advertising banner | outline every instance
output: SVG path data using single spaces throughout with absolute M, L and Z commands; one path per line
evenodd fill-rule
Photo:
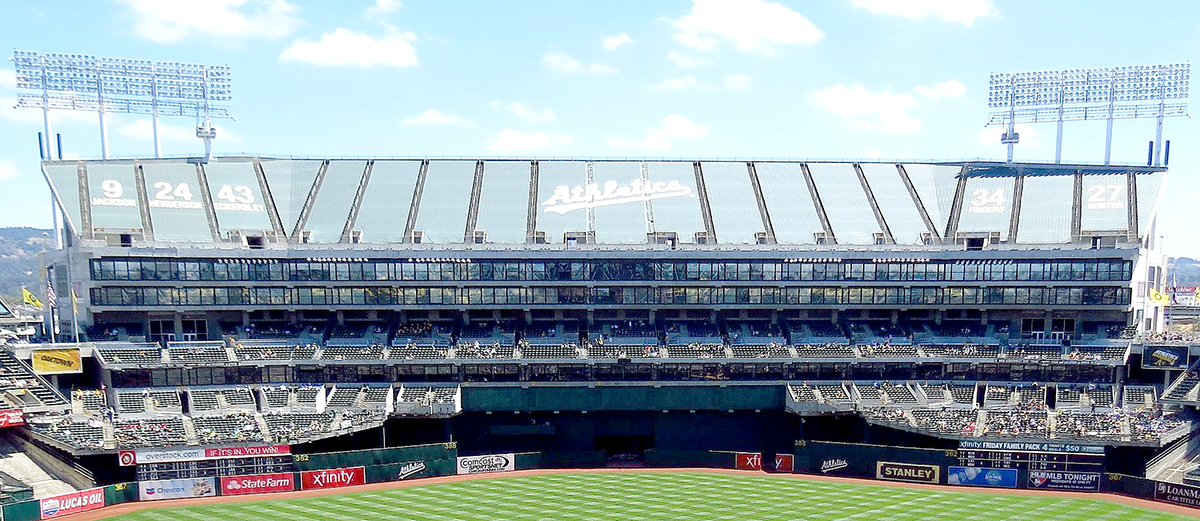
M 737 452 L 736 457 L 735 468 L 742 470 L 762 470 L 762 453 L 751 453 Z
M 80 350 L 76 348 L 68 349 L 51 349 L 35 350 L 31 352 L 31 365 L 34 372 L 41 375 L 82 373 L 82 366 Z
M 1042 471 L 1029 471 L 1029 488 L 1051 490 L 1099 492 L 1100 473 L 1082 472 Z
M 39 504 L 41 516 L 43 520 L 101 508 L 105 506 L 104 488 L 94 488 L 86 490 L 63 494 L 41 499 Z
M 835 473 L 838 471 L 845 469 L 849 467 L 849 463 L 846 459 L 840 458 L 829 458 L 821 460 L 819 468 L 820 473 L 825 474 Z
M 21 410 L 17 409 L 5 410 L 0 411 L 0 428 L 10 427 L 24 425 L 23 414 Z
M 294 478 L 292 473 L 274 473 L 268 474 L 228 477 L 221 477 L 221 495 L 240 495 L 290 491 L 294 490 Z
M 143 481 L 138 483 L 140 501 L 206 497 L 216 495 L 216 478 L 209 477 L 207 478 L 197 478 L 151 481 Z
M 515 458 L 513 453 L 506 454 L 457 457 L 456 464 L 457 474 L 474 474 L 481 473 L 511 471 L 515 470 Z
M 979 441 L 959 441 L 959 449 L 996 450 L 1018 452 L 1057 452 L 1070 453 L 1105 454 L 1104 446 L 1082 445 L 1059 443 L 1025 442 L 1001 442 Z
M 794 472 L 794 462 L 792 454 L 777 454 L 775 460 L 775 470 L 778 472 Z
M 199 448 L 185 449 L 156 449 L 129 451 L 119 451 L 119 465 L 124 466 L 143 464 L 233 458 L 270 456 L 291 454 L 290 445 L 268 445 L 266 446 L 249 446 L 203 449 Z
M 1200 507 L 1200 487 L 1161 482 L 1157 482 L 1155 486 L 1154 499 L 1157 500 L 1192 507 Z
M 1142 364 L 1142 368 L 1161 369 L 1186 369 L 1188 366 L 1188 346 L 1146 346 L 1143 351 Z
M 936 465 L 930 465 L 877 461 L 876 466 L 876 478 L 883 480 L 902 481 L 919 483 L 938 484 L 940 479 L 940 467 Z
M 1013 488 L 1017 488 L 1018 473 L 1017 469 L 999 469 L 972 467 L 950 466 L 948 470 L 947 484 L 956 485 Z
M 365 484 L 365 466 L 347 468 L 327 469 L 301 472 L 301 490 L 328 488 L 333 488 Z

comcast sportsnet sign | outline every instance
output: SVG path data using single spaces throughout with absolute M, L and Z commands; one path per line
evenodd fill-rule
M 457 474 L 473 474 L 495 472 L 511 471 L 515 470 L 515 459 L 514 454 L 507 454 L 486 455 L 478 456 L 458 457 L 456 462 Z
M 49 519 L 71 514 L 98 509 L 105 506 L 104 488 L 96 488 L 87 490 L 58 495 L 42 499 L 39 502 L 41 519 Z
M 264 474 L 221 478 L 221 495 L 240 495 L 264 493 L 293 491 L 295 487 L 293 473 L 274 473 L 272 474 Z

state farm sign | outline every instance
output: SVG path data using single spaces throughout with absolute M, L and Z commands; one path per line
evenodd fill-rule
M 347 468 L 327 469 L 301 472 L 301 490 L 327 488 L 333 488 L 365 484 L 365 466 Z
M 256 475 L 229 477 L 221 477 L 221 495 L 241 495 L 274 492 L 294 491 L 294 477 L 292 473 L 273 473 Z

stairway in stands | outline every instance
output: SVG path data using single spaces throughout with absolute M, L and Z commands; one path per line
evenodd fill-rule
M 76 489 L 68 484 L 55 478 L 44 470 L 24 453 L 12 445 L 6 440 L 0 439 L 0 471 L 32 487 L 35 498 L 42 498 L 72 491 Z

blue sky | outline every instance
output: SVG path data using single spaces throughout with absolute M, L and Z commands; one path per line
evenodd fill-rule
M 985 129 L 988 74 L 995 72 L 1186 62 L 1200 51 L 1200 2 L 1158 2 L 1146 7 L 1118 1 L 861 0 L 787 1 L 736 0 L 567 2 L 215 0 L 5 0 L 0 8 L 0 48 L 231 65 L 234 72 L 234 122 L 221 121 L 214 152 L 307 156 L 443 156 L 1004 159 L 997 129 Z M 16 94 L 10 65 L 0 66 L 0 187 L 7 196 L 0 225 L 49 225 L 49 196 L 37 166 L 36 133 L 42 128 L 40 111 L 12 109 Z M 1172 179 L 1160 205 L 1160 229 L 1168 254 L 1200 257 L 1193 210 L 1200 202 L 1195 146 L 1200 130 L 1192 118 L 1167 119 L 1165 137 L 1172 141 Z M 116 157 L 151 156 L 150 123 L 144 116 L 109 115 L 110 152 Z M 53 120 L 70 156 L 100 157 L 96 114 L 58 112 Z M 1099 163 L 1103 158 L 1104 122 L 1067 124 L 1063 160 Z M 1113 162 L 1144 164 L 1147 142 L 1154 137 L 1154 120 L 1117 121 Z M 1022 128 L 1017 160 L 1053 160 L 1055 130 L 1052 124 Z M 168 155 L 201 155 L 191 118 L 165 119 L 163 150 Z

